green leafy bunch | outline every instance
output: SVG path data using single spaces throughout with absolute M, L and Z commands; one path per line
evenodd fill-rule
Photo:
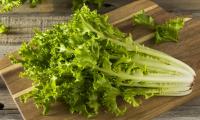
M 15 7 L 17 7 L 21 4 L 21 0 L 1 0 L 0 3 L 0 12 L 7 12 L 11 10 Z
M 96 116 L 102 108 L 118 116 L 124 114 L 126 107 L 120 107 L 117 99 L 120 98 L 134 107 L 140 106 L 140 102 L 137 98 L 138 95 L 147 98 L 157 95 L 166 95 L 179 96 L 189 94 L 191 91 L 191 84 L 196 73 L 186 64 L 178 60 L 163 53 L 133 42 L 131 35 L 126 34 L 113 27 L 108 21 L 108 16 L 97 14 L 97 11 L 91 11 L 87 6 L 83 6 L 80 10 L 78 10 L 72 15 L 70 20 L 66 23 L 56 25 L 51 29 L 44 32 L 37 32 L 30 42 L 22 45 L 19 51 L 20 58 L 11 58 L 14 63 L 19 63 L 23 65 L 24 71 L 21 75 L 32 80 L 33 90 L 20 98 L 25 102 L 29 99 L 32 98 L 38 108 L 42 108 L 44 114 L 47 114 L 51 105 L 58 101 L 64 103 L 71 113 L 78 113 L 90 117 Z
M 84 4 L 88 4 L 88 3 L 92 4 L 97 5 L 98 8 L 100 8 L 104 2 L 106 0 L 74 0 L 72 1 L 73 5 L 73 10 L 80 9 Z
M 35 7 L 37 4 L 41 3 L 41 0 L 0 0 L 0 12 L 6 12 L 11 11 L 13 8 L 17 7 L 26 2 L 29 2 L 31 7 Z
M 0 34 L 7 33 L 8 31 L 8 26 L 7 28 L 4 24 L 0 23 Z
M 39 4 L 43 1 L 41 0 L 22 0 L 22 3 L 27 2 L 30 4 L 30 7 L 37 7 L 35 6 Z
M 144 11 L 139 11 L 133 18 L 133 24 L 137 25 L 141 25 L 146 26 L 150 28 L 155 30 L 155 43 L 167 42 L 172 41 L 177 42 L 179 38 L 179 35 L 180 31 L 184 26 L 184 22 L 183 18 L 177 18 L 171 19 L 162 24 L 156 24 L 156 23 L 152 16 L 147 15 Z

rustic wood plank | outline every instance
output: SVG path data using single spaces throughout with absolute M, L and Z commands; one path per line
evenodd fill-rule
M 6 119 L 9 113 L 9 116 L 13 116 L 7 111 L 11 110 L 15 110 L 16 111 L 16 115 L 19 116 L 20 116 L 17 108 L 15 103 L 14 103 L 13 99 L 10 95 L 6 87 L 4 82 L 2 82 L 4 81 L 0 79 L 0 103 L 4 105 L 4 106 L 3 110 L 0 110 L 0 118 L 2 118 Z M 12 117 L 15 118 L 17 117 Z
M 151 0 L 155 2 L 168 11 L 176 13 L 176 15 L 184 16 L 199 17 L 200 17 L 200 1 L 198 0 Z
M 164 114 L 166 115 L 163 115 L 159 116 L 163 118 L 157 118 L 160 119 L 170 119 L 170 120 L 174 118 L 179 119 L 184 117 L 185 119 L 187 118 L 189 120 L 188 118 L 191 117 L 195 118 L 199 118 L 200 116 L 199 114 L 200 110 L 199 111 L 200 107 L 200 106 L 181 106 L 179 107 L 174 110 L 170 111 L 166 113 Z
M 22 120 L 22 119 L 21 115 L 20 115 L 18 110 L 0 110 L 0 119 L 3 120 Z
M 13 99 L 10 95 L 6 87 L 5 88 L 5 84 L 0 78 L 0 103 L 4 104 L 4 106 L 3 110 L 0 110 L 0 119 L 3 120 L 10 120 L 12 119 L 19 120 L 23 119 L 21 117 L 21 115 L 20 115 L 15 103 L 14 104 Z
M 184 105 L 185 106 L 189 106 L 187 107 L 194 106 L 200 106 L 200 97 L 197 98 L 193 100 L 192 100 Z
M 4 82 L 3 81 L 1 77 L 0 82 L 0 92 L 1 90 L 0 94 L 1 98 L 0 96 L 0 103 L 4 105 L 3 109 L 17 109 L 16 105 L 13 100 L 13 97 L 12 99 L 6 87 Z M 2 69 L 10 65 L 11 65 L 11 64 L 7 57 L 5 57 L 0 60 L 0 61 L 2 64 L 0 65 L 0 69 Z M 1 117 L 3 115 L 1 114 L 0 114 Z
M 0 103 L 3 103 L 4 105 L 4 109 L 17 109 L 16 105 L 14 104 L 13 100 L 10 95 L 7 89 L 6 88 L 2 89 L 1 87 L 0 92 Z
M 173 120 L 198 120 L 200 117 L 199 113 L 200 111 L 200 97 L 197 98 L 189 102 L 182 106 L 176 108 L 169 111 L 164 114 L 162 114 L 157 118 L 154 120 L 170 120 L 168 119 Z
M 200 8 L 200 1 L 198 0 L 152 0 L 155 2 L 166 9 L 173 11 L 192 11 L 190 10 L 194 11 L 198 10 L 199 12 Z

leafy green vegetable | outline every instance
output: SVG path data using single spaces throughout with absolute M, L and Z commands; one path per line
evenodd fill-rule
M 156 40 L 155 42 L 157 43 L 171 41 L 177 42 L 179 38 L 179 33 L 182 28 L 183 28 L 184 24 L 184 20 L 181 18 L 175 18 L 177 19 L 172 19 L 161 25 L 157 25 L 156 27 L 156 31 L 155 36 Z
M 171 19 L 167 21 L 163 24 L 160 25 L 155 23 L 155 21 L 152 17 L 148 15 L 143 11 L 139 11 L 133 18 L 133 24 L 139 25 L 143 25 L 155 30 L 155 43 L 167 42 L 172 41 L 177 42 L 179 38 L 180 29 L 181 30 L 184 26 L 184 22 L 183 18 L 179 18 Z
M 0 23 L 0 34 L 5 33 L 9 32 L 8 31 L 8 26 L 7 28 L 4 24 Z
M 11 10 L 15 7 L 17 7 L 21 4 L 21 0 L 1 0 L 0 3 L 0 9 L 1 7 L 0 12 L 7 12 Z
M 106 0 L 72 0 L 73 6 L 73 10 L 75 10 L 80 9 L 83 5 L 88 3 L 93 4 L 98 6 L 98 8 L 100 8 L 104 2 Z
M 30 5 L 30 7 L 35 7 L 43 1 L 41 0 L 29 0 L 28 1 Z M 26 1 L 28 0 L 24 0 L 23 0 L 23 3 Z
M 96 116 L 102 107 L 118 116 L 124 114 L 126 108 L 120 107 L 117 101 L 118 97 L 120 97 L 126 102 L 135 107 L 139 107 L 140 103 L 136 96 L 144 96 L 146 99 L 153 96 L 182 96 L 190 93 L 195 73 L 189 66 L 182 62 L 161 52 L 149 48 L 134 42 L 133 41 L 131 36 L 121 32 L 108 23 L 108 17 L 104 15 L 99 15 L 96 11 L 92 11 L 87 7 L 85 6 L 81 9 L 76 11 L 68 22 L 66 23 L 56 25 L 51 29 L 44 32 L 37 32 L 31 41 L 22 45 L 19 51 L 20 59 L 11 58 L 13 62 L 22 64 L 24 68 L 23 76 L 28 78 L 33 81 L 33 85 L 34 89 L 20 98 L 25 102 L 29 99 L 32 98 L 38 108 L 43 108 L 43 113 L 47 114 L 50 109 L 50 105 L 58 101 L 62 102 L 66 104 L 71 113 L 77 113 L 85 115 L 88 117 Z
M 155 27 L 155 23 L 154 19 L 150 16 L 146 14 L 145 13 L 143 9 L 142 11 L 136 12 L 138 13 L 134 16 L 133 17 L 133 23 L 137 25 L 142 25 L 147 26 L 151 28 L 154 28 Z
M 41 3 L 41 0 L 1 0 L 0 3 L 0 12 L 6 12 L 10 11 L 14 8 L 17 7 L 26 2 L 30 3 L 30 7 L 34 7 L 38 4 Z

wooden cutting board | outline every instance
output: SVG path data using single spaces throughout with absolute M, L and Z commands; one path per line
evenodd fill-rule
M 104 111 L 103 111 L 96 117 L 93 119 L 100 120 L 146 120 L 154 118 L 162 113 L 182 104 L 189 101 L 194 98 L 200 95 L 200 48 L 199 50 L 200 42 L 200 21 L 192 19 L 193 20 L 188 21 L 185 26 L 181 33 L 181 37 L 179 43 L 165 43 L 158 45 L 153 44 L 152 40 L 143 43 L 148 46 L 159 50 L 167 53 L 185 62 L 191 66 L 196 71 L 197 75 L 193 88 L 193 92 L 189 95 L 181 97 L 154 97 L 144 101 L 140 107 L 136 108 L 127 105 L 127 111 L 125 115 L 120 117 L 116 117 L 113 115 Z M 12 65 L 7 57 L 0 60 L 0 71 L 1 79 L 4 80 L 20 112 L 24 119 L 29 120 L 85 120 L 86 118 L 80 115 L 74 114 L 75 115 L 70 114 L 66 107 L 60 103 L 58 103 L 52 106 L 50 113 L 46 116 L 41 115 L 41 110 L 37 110 L 32 101 L 27 102 L 29 103 L 24 104 L 20 102 L 18 96 L 25 90 L 31 87 L 31 81 L 24 78 L 19 78 L 19 73 L 24 69 L 19 65 Z M 147 13 L 155 18 L 158 23 L 161 23 L 168 19 L 177 17 L 168 13 L 154 3 L 148 0 L 140 0 L 127 5 L 106 14 L 110 17 L 110 22 L 115 25 L 119 27 L 122 31 L 127 32 L 133 33 L 133 37 L 136 39 L 149 35 L 152 31 L 145 30 L 141 27 L 136 27 L 131 25 L 130 19 L 133 14 L 139 10 L 144 9 Z

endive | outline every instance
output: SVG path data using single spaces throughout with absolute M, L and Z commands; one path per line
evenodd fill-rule
M 33 98 L 37 107 L 44 108 L 44 115 L 49 111 L 50 105 L 58 101 L 60 101 L 68 105 L 68 108 L 72 113 L 76 112 L 91 117 L 97 115 L 101 106 L 105 107 L 109 111 L 117 115 L 123 114 L 126 110 L 125 108 L 119 109 L 117 99 L 120 96 L 124 101 L 129 103 L 134 106 L 139 106 L 139 102 L 136 96 L 140 95 L 146 98 L 154 96 L 180 96 L 190 94 L 195 74 L 195 73 L 191 67 L 184 63 L 164 53 L 144 46 L 134 42 L 131 36 L 124 33 L 113 27 L 108 21 L 108 17 L 104 15 L 100 15 L 95 11 L 90 11 L 89 7 L 84 6 L 83 8 L 75 12 L 67 23 L 56 25 L 51 29 L 44 32 L 37 32 L 33 38 L 29 43 L 24 43 L 19 51 L 20 59 L 13 59 L 13 62 L 20 63 L 23 65 L 24 69 L 23 75 L 33 81 L 34 89 L 29 93 L 21 97 L 24 102 L 29 98 Z

